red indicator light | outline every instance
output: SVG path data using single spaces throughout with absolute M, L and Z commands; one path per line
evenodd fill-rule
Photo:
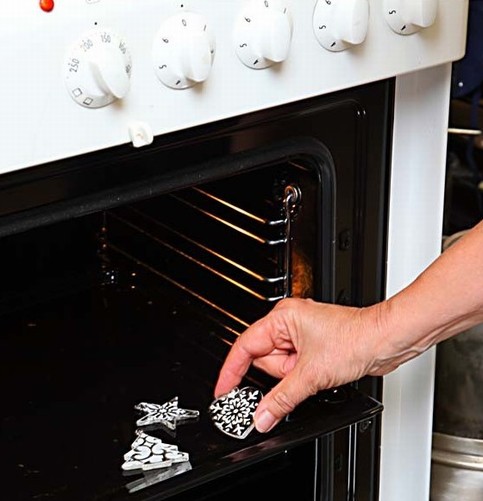
M 52 11 L 54 7 L 54 0 L 40 0 L 39 3 L 40 7 L 43 11 L 48 12 Z

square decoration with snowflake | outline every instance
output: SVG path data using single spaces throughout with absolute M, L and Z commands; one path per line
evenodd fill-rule
M 253 387 L 245 387 L 241 389 L 235 388 L 228 393 L 214 400 L 209 407 L 209 412 L 212 420 L 216 427 L 224 433 L 232 437 L 239 439 L 245 439 L 254 428 L 254 422 L 253 417 L 256 409 L 263 396 L 261 391 Z

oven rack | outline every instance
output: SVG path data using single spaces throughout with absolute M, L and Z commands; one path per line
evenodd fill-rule
M 268 306 L 291 294 L 291 237 L 293 208 L 300 201 L 300 192 L 295 184 L 284 187 L 284 196 L 277 200 L 264 199 L 256 213 L 208 188 L 190 188 L 130 206 L 111 210 L 106 213 L 106 243 L 110 249 L 161 277 L 167 282 L 245 327 L 264 312 Z M 252 312 L 247 318 L 246 312 Z

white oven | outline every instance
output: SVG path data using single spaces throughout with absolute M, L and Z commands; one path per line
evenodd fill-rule
M 235 123 L 256 122 L 261 114 L 317 99 L 335 100 L 342 93 L 387 82 L 391 89 L 384 147 L 389 165 L 385 206 L 382 252 L 385 295 L 390 296 L 408 284 L 440 253 L 451 71 L 451 63 L 464 56 L 468 0 L 40 0 L 17 0 L 0 8 L 1 104 L 0 133 L 0 176 L 4 181 L 1 222 L 7 216 L 10 227 L 23 229 L 21 218 L 30 197 L 48 209 L 50 185 L 32 181 L 43 178 L 45 168 L 51 181 L 57 177 L 57 166 L 75 165 L 78 185 L 96 163 L 96 155 L 142 155 L 163 144 L 163 138 L 204 137 L 221 122 L 227 130 Z M 434 371 L 434 354 L 432 350 L 383 378 L 381 389 L 380 453 L 373 499 L 387 501 L 428 500 L 429 493 Z M 26 204 L 18 203 L 16 188 L 29 176 L 33 192 L 21 191 Z M 310 126 L 331 129 L 331 125 L 323 120 Z M 24 228 L 43 224 L 41 215 Z M 344 123 L 338 123 L 339 136 L 344 134 Z M 163 170 L 168 159 L 161 159 L 158 170 Z M 137 169 L 136 161 L 124 168 Z M 205 173 L 191 173 L 201 179 Z M 355 115 L 365 111 L 356 107 Z

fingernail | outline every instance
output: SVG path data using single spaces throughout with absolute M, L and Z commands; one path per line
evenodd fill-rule
M 275 417 L 267 410 L 265 410 L 261 412 L 261 414 L 256 416 L 255 421 L 255 426 L 258 432 L 264 433 L 269 431 L 275 426 L 276 422 Z

